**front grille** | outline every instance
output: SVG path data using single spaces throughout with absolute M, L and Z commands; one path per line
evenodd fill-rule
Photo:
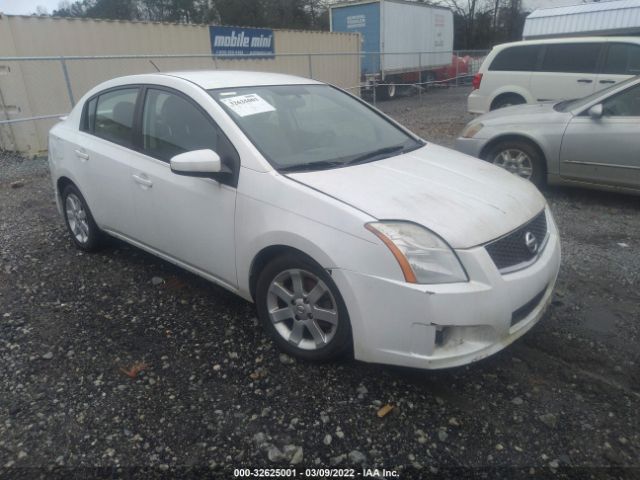
M 498 269 L 502 271 L 516 269 L 516 267 L 530 261 L 535 258 L 544 247 L 547 233 L 547 225 L 545 212 L 543 211 L 527 223 L 505 236 L 493 241 L 485 246 L 486 249 Z M 527 245 L 527 239 L 531 240 L 532 234 L 538 244 L 536 250 L 530 249 Z

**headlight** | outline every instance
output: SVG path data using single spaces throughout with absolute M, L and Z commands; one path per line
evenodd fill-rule
M 448 283 L 468 281 L 467 275 L 454 252 L 442 239 L 432 232 L 414 223 L 399 221 L 370 222 L 364 226 L 380 238 L 390 250 L 400 265 L 406 281 L 410 283 L 431 284 Z
M 461 136 L 464 138 L 473 138 L 484 126 L 482 123 L 478 122 L 476 123 L 472 123 L 465 127 L 465 128 L 462 132 Z

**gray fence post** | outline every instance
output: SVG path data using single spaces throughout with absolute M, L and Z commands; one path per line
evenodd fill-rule
M 418 74 L 419 72 L 418 87 L 418 91 L 419 99 L 421 100 L 423 86 L 422 77 L 423 77 L 422 72 L 422 52 L 420 52 L 419 55 L 419 67 Z
M 75 101 L 68 71 L 65 59 L 62 55 L 60 58 L 61 65 L 63 72 L 67 89 L 68 94 L 71 105 L 73 108 L 75 105 Z
M 308 59 L 308 62 L 309 78 L 313 79 L 313 73 L 312 62 L 312 58 L 311 54 L 309 54 L 307 55 Z

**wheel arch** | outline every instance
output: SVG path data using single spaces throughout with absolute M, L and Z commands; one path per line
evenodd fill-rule
M 503 142 L 510 141 L 519 141 L 527 143 L 539 153 L 543 161 L 544 175 L 546 177 L 549 169 L 547 156 L 544 150 L 536 140 L 529 136 L 521 133 L 508 133 L 493 138 L 483 146 L 480 152 L 480 159 L 487 160 L 488 153 L 497 145 Z
M 511 91 L 507 92 L 503 92 L 495 96 L 492 100 L 490 104 L 490 109 L 491 111 L 497 108 L 494 106 L 502 99 L 509 97 L 518 97 L 523 100 L 523 104 L 529 103 L 526 97 L 520 93 L 516 92 L 512 92 Z
M 331 270 L 327 267 L 322 265 L 323 264 L 307 252 L 288 244 L 279 243 L 270 245 L 264 247 L 255 254 L 250 264 L 249 271 L 248 286 L 251 299 L 255 302 L 255 296 L 257 283 L 260 273 L 269 262 L 274 259 L 287 253 L 294 253 L 302 256 L 317 265 L 320 269 Z

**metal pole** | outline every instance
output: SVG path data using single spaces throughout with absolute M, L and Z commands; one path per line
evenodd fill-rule
M 459 66 L 458 55 L 456 51 L 454 51 L 455 64 L 455 71 L 456 73 L 455 78 L 456 76 L 455 83 L 456 88 L 459 84 L 458 85 L 459 79 L 458 81 L 459 71 Z
M 310 54 L 308 54 L 308 62 L 309 78 L 313 79 L 313 73 L 312 62 L 312 58 Z
M 60 59 L 61 64 L 66 84 L 67 90 L 71 105 L 73 108 L 75 105 L 75 100 L 74 98 L 69 75 L 66 63 L 65 58 L 61 56 Z
M 419 98 L 421 101 L 423 85 L 422 84 L 422 54 L 420 51 L 419 56 L 419 69 L 418 90 Z
M 377 81 L 374 76 L 373 83 L 373 101 L 374 107 L 376 104 L 376 95 L 377 85 Z

